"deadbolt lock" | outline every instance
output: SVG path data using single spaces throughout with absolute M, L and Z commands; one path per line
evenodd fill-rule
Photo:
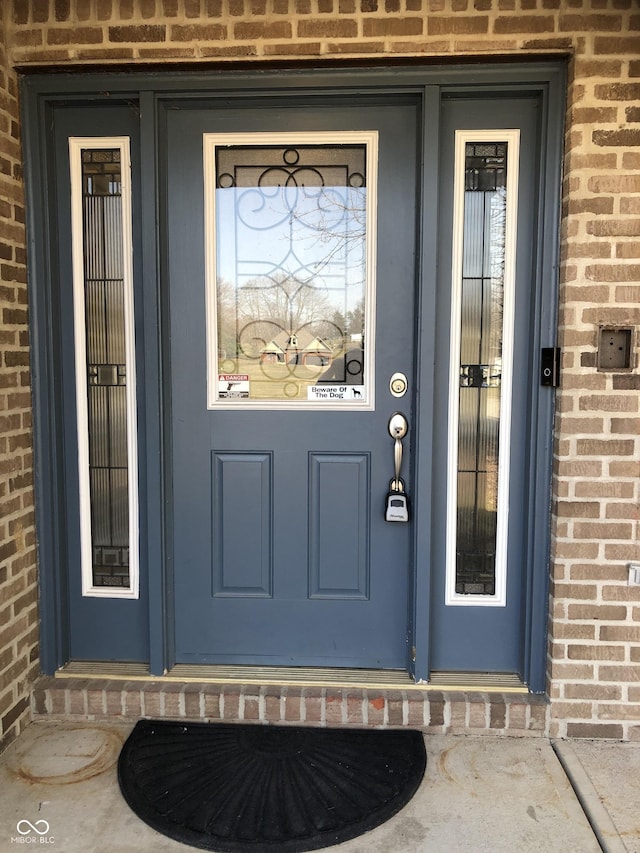
M 401 397 L 406 393 L 408 385 L 407 377 L 402 373 L 398 372 L 393 374 L 390 380 L 389 387 L 392 395 L 396 397 Z

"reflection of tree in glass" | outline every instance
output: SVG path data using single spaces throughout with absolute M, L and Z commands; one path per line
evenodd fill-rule
M 235 309 L 236 290 L 232 284 L 224 279 L 218 277 L 216 287 L 216 300 L 218 345 L 219 357 L 224 359 L 235 355 L 236 349 L 236 332 Z
M 336 187 L 324 187 L 315 196 L 316 206 L 298 205 L 292 208 L 292 223 L 301 226 L 296 232 L 298 241 L 306 243 L 305 250 L 316 259 L 314 265 L 316 273 L 320 273 L 338 260 L 344 265 L 345 272 L 350 269 L 362 272 L 357 281 L 352 281 L 345 277 L 345 285 L 362 284 L 364 279 L 364 256 L 366 241 L 366 188 Z
M 311 329 L 314 335 L 325 335 L 328 326 L 327 319 L 332 313 L 330 301 L 325 290 L 301 282 L 294 278 L 279 273 L 272 278 L 263 278 L 249 283 L 237 291 L 237 335 L 242 341 L 243 354 L 256 358 L 262 350 L 281 330 L 294 337 L 303 328 Z M 244 331 L 251 327 L 249 335 Z

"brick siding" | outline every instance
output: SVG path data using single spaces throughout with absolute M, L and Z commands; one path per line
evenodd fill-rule
M 5 0 L 10 62 L 18 67 L 78 63 L 85 71 L 97 65 L 222 61 L 373 58 L 532 57 L 565 53 L 570 56 L 563 208 L 559 342 L 564 350 L 563 381 L 557 399 L 549 658 L 550 734 L 640 739 L 640 587 L 627 587 L 627 561 L 640 559 L 638 516 L 640 497 L 640 119 L 640 10 L 636 0 Z M 2 474 L 0 500 L 12 502 L 11 522 L 0 521 L 4 547 L 18 547 L 8 566 L 26 596 L 33 593 L 26 564 L 33 534 L 28 510 L 28 395 L 24 389 L 25 319 L 21 228 L 15 196 L 19 192 L 15 113 L 7 118 L 4 105 L 15 112 L 15 94 L 2 93 L 2 132 L 13 154 L 0 158 L 0 175 L 10 193 L 0 201 L 0 224 L 12 236 L 3 246 L 3 309 L 1 382 L 16 381 L 9 393 L 0 386 L 0 416 L 9 418 L 13 451 L 0 444 L 0 465 L 17 466 Z M 627 326 L 633 328 L 633 361 L 628 372 L 600 372 L 595 365 L 600 326 Z M 16 597 L 10 617 L 26 620 L 19 636 L 26 637 L 35 606 L 29 603 L 18 618 Z M 9 695 L 12 710 L 22 694 L 19 688 L 0 686 L 0 709 Z M 34 639 L 10 641 L 11 650 L 31 654 Z M 4 84 L 16 86 L 7 72 Z
M 24 212 L 16 75 L 7 65 L 4 24 L 0 18 L 0 750 L 14 739 L 29 719 L 29 693 L 37 668 L 37 597 L 33 495 L 33 481 L 27 297 L 26 286 Z
M 514 693 L 466 693 L 419 689 L 403 690 L 287 686 L 283 687 L 231 684 L 187 683 L 107 679 L 43 678 L 36 685 L 32 699 L 32 712 L 35 719 L 91 720 L 95 721 L 116 720 L 134 722 L 142 717 L 212 721 L 269 723 L 276 724 L 386 728 L 412 727 L 428 733 L 461 734 L 465 733 L 541 737 L 547 733 L 549 706 L 543 697 Z

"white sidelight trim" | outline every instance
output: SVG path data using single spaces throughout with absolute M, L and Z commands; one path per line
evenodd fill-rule
M 71 199 L 71 232 L 72 248 L 77 429 L 79 488 L 82 596 L 115 599 L 137 599 L 139 595 L 139 511 L 135 340 L 134 313 L 131 170 L 129 137 L 69 137 Z M 90 477 L 89 460 L 89 431 L 85 315 L 84 239 L 83 210 L 82 150 L 119 149 L 121 170 L 121 194 L 125 356 L 126 360 L 126 394 L 129 550 L 129 587 L 94 586 L 93 575 Z
M 307 132 L 203 133 L 205 246 L 206 333 L 207 347 L 207 408 L 226 410 L 272 410 L 359 411 L 375 409 L 375 362 L 374 353 L 376 306 L 378 143 L 378 131 L 315 131 Z M 216 284 L 217 273 L 216 240 L 216 148 L 243 145 L 259 146 L 350 145 L 366 145 L 367 192 L 366 197 L 366 268 L 364 337 L 365 341 L 364 364 L 365 383 L 362 402 L 302 401 L 246 400 L 238 401 L 218 399 L 218 362 Z
M 491 130 L 457 130 L 455 136 L 452 271 L 451 342 L 448 417 L 447 506 L 446 541 L 446 571 L 445 605 L 485 607 L 506 607 L 509 500 L 510 456 L 514 337 L 516 256 L 520 131 L 516 129 L 495 129 Z M 500 405 L 495 587 L 495 595 L 461 594 L 455 592 L 457 523 L 457 486 L 462 286 L 464 230 L 465 186 L 465 151 L 466 143 L 507 143 L 507 168 L 504 269 L 502 357 Z

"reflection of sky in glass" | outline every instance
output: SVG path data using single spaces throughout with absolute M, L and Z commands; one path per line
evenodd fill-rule
M 217 256 L 217 276 L 237 288 L 252 288 L 269 287 L 275 281 L 286 279 L 321 290 L 335 307 L 343 311 L 351 310 L 362 299 L 364 291 L 366 250 L 366 189 L 341 186 L 267 186 L 259 187 L 216 189 Z

